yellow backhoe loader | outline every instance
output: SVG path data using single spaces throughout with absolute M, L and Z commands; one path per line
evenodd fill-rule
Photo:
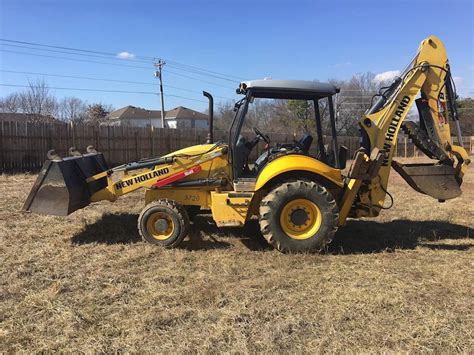
M 112 168 L 108 168 L 102 154 L 89 147 L 87 154 L 61 158 L 51 151 L 24 205 L 24 211 L 58 215 L 67 215 L 92 203 L 104 200 L 113 202 L 121 196 L 142 188 L 145 192 L 145 206 L 138 219 L 138 231 L 145 241 L 166 247 L 176 247 L 187 235 L 191 215 L 202 210 L 210 211 L 217 226 L 242 226 L 253 216 L 259 219 L 262 234 L 271 245 L 282 252 L 321 251 L 331 241 L 338 227 L 344 224 L 348 218 L 377 217 L 384 207 L 389 175 L 392 167 L 417 191 L 442 201 L 460 196 L 463 176 L 470 161 L 463 147 L 455 100 L 456 96 L 445 47 L 437 37 L 432 36 L 422 41 L 415 56 L 404 72 L 387 87 L 382 88 L 360 121 L 361 144 L 346 175 L 347 148 L 338 145 L 333 98 L 340 90 L 334 85 L 310 81 L 282 80 L 257 80 L 240 83 L 237 93 L 244 97 L 235 104 L 235 116 L 230 127 L 227 142 L 212 143 L 212 95 L 205 93 L 210 103 L 210 143 L 189 147 L 158 158 L 146 159 Z M 250 106 L 255 98 L 304 100 L 314 102 L 317 154 L 309 154 L 313 138 L 308 134 L 293 143 L 271 145 L 269 136 L 254 127 L 255 139 L 247 140 L 241 133 Z M 424 164 L 402 164 L 392 160 L 400 128 L 433 162 Z M 332 138 L 330 144 L 324 140 L 320 107 L 323 103 L 327 107 Z M 251 151 L 263 139 L 269 148 L 253 163 L 249 159 Z M 404 121 L 413 102 L 418 110 L 420 122 Z M 459 145 L 453 145 L 448 118 L 454 121 Z

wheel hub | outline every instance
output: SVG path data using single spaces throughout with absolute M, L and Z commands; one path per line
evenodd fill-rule
M 298 208 L 291 212 L 291 214 L 290 219 L 293 224 L 297 226 L 301 226 L 306 224 L 307 220 L 309 219 L 308 214 L 304 208 Z
M 154 225 L 156 231 L 160 233 L 164 233 L 168 230 L 169 226 L 169 224 L 167 220 L 162 218 L 158 219 L 157 219 Z
M 317 205 L 311 200 L 304 198 L 301 198 L 288 201 L 281 211 L 280 218 L 280 224 L 284 233 L 285 233 L 291 238 L 299 240 L 302 240 L 310 238 L 319 230 L 322 220 L 322 215 Z
M 146 226 L 150 234 L 156 239 L 161 240 L 165 240 L 172 236 L 175 227 L 173 221 L 170 216 L 166 213 L 160 211 L 155 213 L 148 218 Z

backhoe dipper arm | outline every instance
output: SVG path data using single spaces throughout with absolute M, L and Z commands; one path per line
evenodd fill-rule
M 416 101 L 420 116 L 420 127 L 407 132 L 417 146 L 431 158 L 437 159 L 439 163 L 423 166 L 426 177 L 452 174 L 458 183 L 458 189 L 469 160 L 467 153 L 463 148 L 452 144 L 448 116 L 448 107 L 459 128 L 455 106 L 455 96 L 451 83 L 451 73 L 444 45 L 437 37 L 431 36 L 421 42 L 418 52 L 403 74 L 385 91 L 359 122 L 362 131 L 367 164 L 370 165 L 369 154 L 373 159 L 379 154 L 374 154 L 374 150 L 383 154 L 383 160 L 377 171 L 363 177 L 354 177 L 363 181 L 351 181 L 345 194 L 349 199 L 343 199 L 341 222 L 345 220 L 351 207 L 355 207 L 355 216 L 377 216 L 383 207 L 387 191 L 387 185 L 399 132 L 411 106 Z M 428 188 L 420 187 L 420 179 L 413 181 L 412 177 L 400 170 L 409 184 L 420 192 L 428 194 L 441 200 L 458 196 L 457 191 L 451 191 L 455 188 L 441 180 L 432 181 L 435 187 L 440 184 L 439 189 L 445 189 L 444 193 L 439 194 Z M 462 142 L 460 129 L 458 129 L 458 141 Z M 413 125 L 403 128 L 418 127 L 413 122 L 407 122 Z M 403 169 L 403 165 L 393 162 L 399 169 Z M 454 167 L 455 157 L 458 165 Z M 441 173 L 439 166 L 444 165 Z M 433 166 L 436 171 L 429 170 Z

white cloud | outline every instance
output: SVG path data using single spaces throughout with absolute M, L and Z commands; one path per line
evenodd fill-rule
M 125 52 L 121 52 L 117 54 L 117 58 L 124 59 L 131 59 L 135 58 L 135 54 L 124 51 Z
M 373 80 L 375 82 L 388 82 L 393 81 L 394 78 L 400 75 L 400 70 L 394 70 L 392 71 L 388 71 L 380 73 L 375 76 Z

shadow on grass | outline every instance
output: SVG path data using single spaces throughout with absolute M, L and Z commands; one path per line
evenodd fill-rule
M 418 246 L 439 250 L 466 250 L 473 246 L 472 243 L 460 245 L 456 245 L 439 243 L 434 244 L 424 242 L 438 242 L 448 239 L 471 239 L 474 231 L 470 227 L 443 221 L 428 221 L 396 220 L 388 222 L 380 222 L 365 220 L 349 220 L 347 224 L 339 229 L 332 243 L 330 244 L 328 252 L 334 254 L 375 253 L 385 251 L 393 251 L 396 249 L 414 249 Z
M 249 238 L 253 233 L 248 231 L 250 227 L 218 229 L 212 221 L 211 216 L 195 216 L 194 222 L 191 226 L 189 236 L 180 244 L 179 248 L 187 250 L 199 250 L 222 249 L 231 247 L 231 244 L 221 239 L 224 236 L 228 236 L 241 239 L 242 243 L 247 246 L 250 250 L 263 250 L 269 248 L 258 230 L 258 236 L 254 238 Z M 107 244 L 130 244 L 142 241 L 137 230 L 137 224 L 138 214 L 120 213 L 122 214 L 104 214 L 102 218 L 91 224 L 86 225 L 82 231 L 73 236 L 71 242 L 74 244 L 88 244 L 92 243 Z
M 380 222 L 364 220 L 349 220 L 347 224 L 339 229 L 327 252 L 331 254 L 343 254 L 374 253 L 399 249 L 414 249 L 419 246 L 435 250 L 467 250 L 474 246 L 472 243 L 459 245 L 438 243 L 445 239 L 463 239 L 472 238 L 474 231 L 469 227 L 442 221 L 425 221 L 397 220 L 389 222 Z M 194 222 L 191 227 L 189 238 L 182 242 L 180 249 L 192 250 L 225 249 L 231 247 L 230 243 L 222 239 L 222 237 L 238 238 L 249 250 L 266 250 L 270 248 L 260 233 L 258 221 L 254 219 L 248 222 L 244 228 L 217 228 L 209 215 L 199 215 L 194 218 Z M 72 243 L 77 244 L 99 243 L 108 244 L 126 244 L 135 243 L 141 240 L 137 230 L 137 214 L 107 214 L 94 223 L 86 226 L 83 231 L 73 236 Z
M 122 214 L 106 214 L 102 216 L 102 218 L 91 224 L 86 225 L 83 230 L 72 237 L 72 244 L 87 244 L 91 243 L 110 244 L 129 244 L 141 241 L 141 238 L 138 233 L 137 228 L 137 223 L 138 215 L 136 214 L 120 213 Z

